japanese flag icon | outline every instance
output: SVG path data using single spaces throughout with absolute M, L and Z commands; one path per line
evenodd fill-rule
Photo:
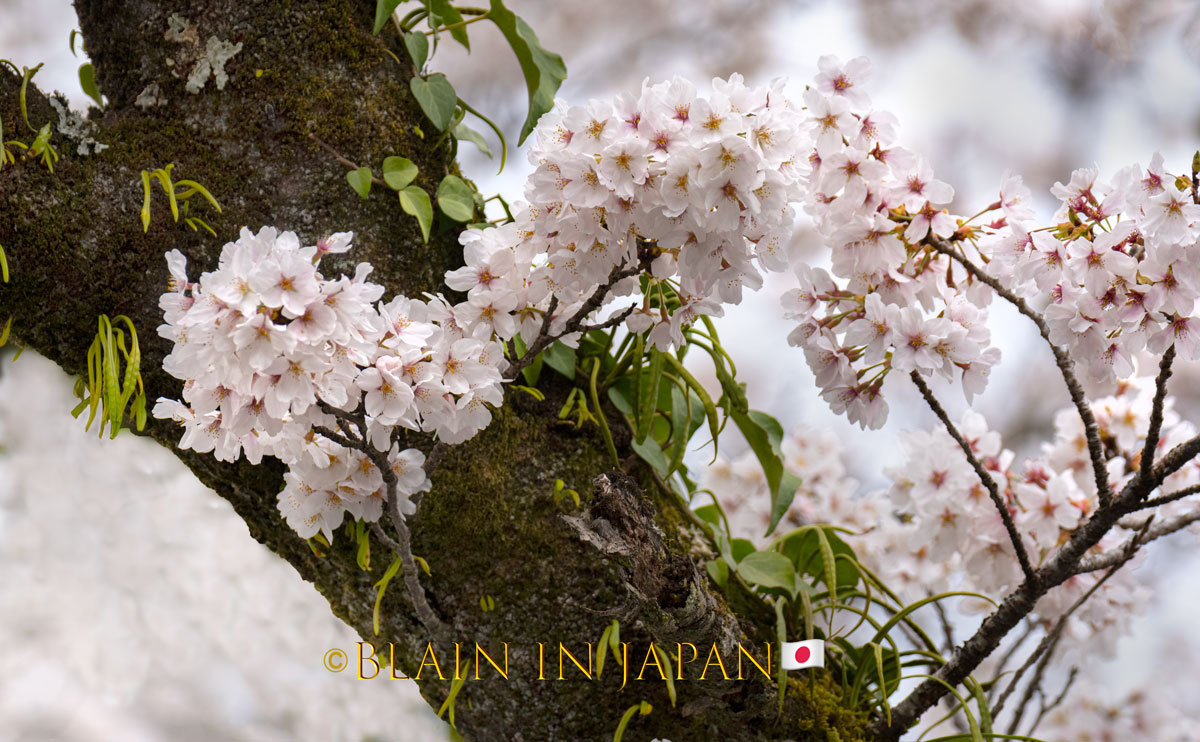
M 810 667 L 824 667 L 824 640 L 813 640 L 794 642 L 785 642 L 781 643 L 780 655 L 782 668 L 786 670 L 795 670 Z

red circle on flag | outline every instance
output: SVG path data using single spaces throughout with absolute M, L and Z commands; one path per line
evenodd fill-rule
M 811 653 L 810 649 L 805 646 L 800 646 L 795 653 L 795 660 L 799 663 L 805 663 L 810 659 Z

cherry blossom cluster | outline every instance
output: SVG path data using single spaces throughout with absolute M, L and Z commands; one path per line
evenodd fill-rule
M 383 476 L 366 453 L 338 443 L 352 414 L 362 415 L 354 434 L 388 455 L 403 498 L 428 486 L 419 450 L 401 447 L 397 430 L 431 431 L 446 444 L 466 441 L 490 422 L 490 406 L 501 404 L 505 346 L 519 333 L 527 345 L 550 336 L 569 340 L 583 328 L 576 315 L 595 316 L 612 297 L 632 294 L 644 269 L 657 289 L 645 292 L 640 310 L 627 315 L 628 326 L 660 347 L 683 344 L 683 329 L 702 314 L 720 315 L 722 302 L 740 302 L 742 287 L 762 284 L 758 267 L 785 268 L 784 244 L 794 215 L 787 203 L 798 199 L 800 155 L 805 151 L 798 116 L 776 88 L 750 89 L 736 76 L 714 83 L 715 93 L 704 99 L 684 80 L 644 87 L 641 96 L 569 109 L 540 123 L 526 205 L 510 225 L 463 232 L 464 266 L 445 275 L 448 288 L 466 293 L 467 300 L 453 306 L 440 296 L 421 300 L 400 297 L 380 304 L 384 288 L 367 280 L 371 267 L 360 263 L 354 278 L 325 279 L 318 270 L 322 255 L 349 250 L 350 235 L 342 232 L 307 248 L 291 233 L 267 228 L 224 246 L 217 269 L 190 283 L 181 253 L 168 254 L 173 284 L 161 302 L 166 321 L 159 333 L 176 344 L 163 367 L 185 383 L 182 401 L 160 400 L 154 414 L 175 419 L 186 428 L 180 445 L 232 462 L 243 452 L 252 463 L 272 454 L 290 466 L 278 505 L 300 534 L 331 533 L 345 515 L 376 520 L 386 499 Z
M 372 266 L 360 263 L 354 277 L 325 278 L 319 271 L 321 257 L 349 250 L 352 235 L 342 232 L 303 248 L 295 234 L 266 227 L 255 234 L 246 229 L 222 250 L 216 269 L 190 282 L 182 253 L 167 253 L 172 283 L 159 302 L 166 318 L 158 333 L 175 344 L 163 368 L 184 382 L 183 401 L 159 399 L 154 416 L 172 418 L 185 428 L 180 446 L 233 462 L 243 453 L 253 464 L 270 454 L 289 466 L 278 505 L 290 525 L 304 538 L 322 531 L 328 538 L 347 512 L 369 521 L 378 520 L 387 498 L 382 474 L 365 451 L 342 446 L 335 438 L 357 436 L 388 457 L 402 511 L 411 509 L 407 497 L 429 487 L 420 450 L 400 446 L 399 430 L 432 431 L 443 441 L 457 442 L 472 436 L 490 422 L 489 405 L 500 404 L 502 350 L 489 336 L 468 335 L 455 321 L 455 309 L 439 296 L 423 301 L 400 297 L 382 303 L 383 287 L 367 280 Z
M 1108 184 L 1100 181 L 1097 168 L 1075 170 L 1068 184 L 1056 183 L 1051 193 L 1062 202 L 1053 229 L 1038 229 L 1031 211 L 1018 203 L 1028 200 L 1028 192 L 1015 177 L 1007 180 L 1001 197 L 1018 201 L 1016 209 L 1006 204 L 996 232 L 979 243 L 980 251 L 991 259 L 990 269 L 1017 294 L 1044 304 L 1051 340 L 1067 348 L 1092 388 L 1108 394 L 1119 379 L 1128 377 L 1134 371 L 1134 359 L 1143 349 L 1160 355 L 1171 344 L 1188 360 L 1200 359 L 1200 322 L 1194 310 L 1200 291 L 1200 263 L 1191 256 L 1200 240 L 1200 205 L 1196 205 L 1189 179 L 1165 171 L 1162 156 L 1155 154 L 1146 172 L 1136 164 L 1118 171 Z
M 805 91 L 806 126 L 814 143 L 804 177 L 805 207 L 831 251 L 831 270 L 796 265 L 800 286 L 784 295 L 785 316 L 798 323 L 787 339 L 802 349 L 830 408 L 867 428 L 881 427 L 888 413 L 882 385 L 892 369 L 960 380 L 968 400 L 984 388 L 990 369 L 1000 359 L 984 323 L 989 292 L 929 244 L 955 236 L 964 222 L 946 211 L 955 191 L 936 177 L 929 163 L 895 143 L 896 121 L 890 113 L 873 109 L 862 85 L 870 69 L 864 57 L 842 65 L 833 57 L 821 57 L 814 86 Z
M 901 434 L 902 463 L 884 469 L 892 485 L 886 490 L 859 494 L 856 483 L 845 475 L 838 438 L 828 431 L 804 428 L 792 432 L 783 443 L 785 469 L 804 482 L 784 519 L 784 524 L 826 523 L 851 529 L 860 534 L 851 541 L 859 558 L 906 601 L 918 600 L 930 593 L 965 589 L 997 597 L 1016 586 L 1023 577 L 1002 518 L 957 442 L 942 428 Z M 1045 560 L 1098 505 L 1085 437 L 1076 411 L 1072 407 L 1057 414 L 1055 440 L 1043 446 L 1042 455 L 1015 466 L 1015 455 L 977 412 L 967 412 L 956 427 L 996 484 L 1034 566 Z M 1068 620 L 1060 651 L 1080 650 L 1108 656 L 1150 594 L 1128 567 L 1112 575 Z M 1116 395 L 1096 401 L 1092 407 L 1104 439 L 1111 442 L 1110 479 L 1118 490 L 1136 472 L 1152 405 L 1153 385 L 1141 378 L 1122 383 Z M 708 470 L 703 482 L 724 509 L 734 536 L 762 542 L 772 503 L 764 479 L 750 453 L 732 461 L 721 459 Z M 1047 593 L 1037 604 L 1034 618 L 1049 627 L 1104 575 L 1102 571 L 1077 575 Z M 1195 429 L 1173 412 L 1168 398 L 1159 443 L 1160 454 L 1195 435 Z M 1162 491 L 1172 491 L 1200 483 L 1200 466 L 1192 462 L 1168 478 Z M 1134 534 L 1117 527 L 1094 547 L 1093 554 L 1115 550 Z M 1174 517 L 1198 506 L 1193 501 L 1181 500 L 1161 506 L 1162 517 Z
M 649 283 L 641 304 L 625 321 L 632 332 L 650 331 L 649 344 L 661 348 L 683 344 L 683 329 L 700 315 L 720 316 L 722 304 L 740 302 L 744 286 L 753 289 L 763 284 L 760 268 L 779 271 L 787 267 L 786 247 L 794 215 L 790 203 L 800 201 L 800 176 L 809 142 L 801 127 L 801 116 L 782 95 L 782 81 L 767 88 L 748 88 L 738 74 L 714 82 L 711 97 L 699 97 L 693 84 L 678 78 L 654 85 L 645 83 L 639 96 L 621 95 L 611 102 L 597 100 L 543 117 L 529 158 L 535 167 L 525 189 L 528 203 L 509 232 L 491 238 L 540 257 L 528 278 L 527 312 L 533 315 L 550 292 L 564 301 L 589 295 L 617 269 L 633 265 L 648 272 Z M 631 280 L 612 293 L 629 294 L 637 285 Z M 483 267 L 468 255 L 468 265 Z M 667 293 L 678 301 L 662 301 Z
M 918 599 L 925 590 L 968 589 L 995 596 L 1014 588 L 1022 578 L 1012 544 L 996 507 L 958 445 L 943 429 L 903 434 L 904 462 L 885 470 L 892 483 L 887 495 L 900 521 L 866 534 L 863 548 L 889 585 L 908 586 L 907 599 Z M 978 413 L 967 412 L 957 428 L 994 482 L 1034 565 L 1040 565 L 1098 505 L 1085 436 L 1074 408 L 1057 414 L 1055 440 L 1043 446 L 1041 457 L 1027 459 L 1018 470 L 1014 455 Z M 1112 655 L 1117 639 L 1126 634 L 1132 619 L 1146 605 L 1149 593 L 1132 573 L 1142 557 L 1140 552 L 1129 566 L 1108 578 L 1068 619 L 1060 646 L 1064 652 L 1081 651 L 1099 656 Z M 1118 491 L 1136 471 L 1152 404 L 1153 384 L 1143 379 L 1121 385 L 1118 394 L 1092 404 L 1103 439 L 1111 441 L 1110 480 Z M 1104 576 L 1102 571 L 1075 575 L 1042 597 L 1033 616 L 1049 628 Z M 1168 403 L 1159 445 L 1164 450 L 1195 433 L 1171 411 Z M 1097 554 L 1117 549 L 1134 534 L 1123 528 L 1114 528 L 1091 550 Z M 1163 487 L 1168 491 L 1200 481 L 1200 470 L 1191 464 L 1175 474 Z M 1196 506 L 1183 501 L 1164 506 L 1169 514 Z

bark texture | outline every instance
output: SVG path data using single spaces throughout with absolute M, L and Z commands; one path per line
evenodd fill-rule
M 349 160 L 376 168 L 386 155 L 405 155 L 421 168 L 417 183 L 431 192 L 453 165 L 408 91 L 412 70 L 387 52 L 406 58 L 394 31 L 371 35 L 374 2 L 345 0 L 259 1 L 76 0 L 79 22 L 108 106 L 90 114 L 91 136 L 109 148 L 82 156 L 50 100 L 31 85 L 27 99 L 30 124 L 55 123 L 54 143 L 62 157 L 53 174 L 31 159 L 0 169 L 0 241 L 8 255 L 12 282 L 0 287 L 0 322 L 11 315 L 14 339 L 56 361 L 69 375 L 86 372 L 86 355 L 100 314 L 130 316 L 139 332 L 147 397 L 179 397 L 180 383 L 160 370 L 168 345 L 153 332 L 162 319 L 157 302 L 167 283 L 164 252 L 177 247 L 188 256 L 190 275 L 213 268 L 221 247 L 243 226 L 294 229 L 307 244 L 332 231 L 354 230 L 356 248 L 338 261 L 323 260 L 324 274 L 351 273 L 356 262 L 369 260 L 389 294 L 439 290 L 443 273 L 462 261 L 454 230 L 442 229 L 425 245 L 417 226 L 381 188 L 363 201 L 345 184 L 346 168 L 313 141 L 314 135 Z M 750 595 L 719 592 L 702 570 L 709 546 L 675 501 L 633 464 L 627 474 L 608 473 L 602 440 L 558 423 L 555 413 L 567 390 L 550 386 L 545 404 L 512 394 L 490 427 L 471 442 L 450 449 L 412 521 L 415 550 L 433 569 L 424 583 L 433 606 L 470 655 L 476 640 L 495 655 L 502 642 L 510 642 L 510 679 L 469 680 L 455 702 L 458 730 L 471 740 L 609 740 L 624 710 L 645 698 L 655 711 L 633 721 L 626 739 L 862 739 L 865 720 L 838 708 L 838 688 L 829 677 L 791 685 L 783 715 L 778 716 L 776 687 L 766 680 L 677 682 L 679 701 L 673 709 L 656 670 L 620 691 L 621 671 L 609 661 L 602 680 L 537 680 L 537 642 L 547 642 L 547 678 L 557 678 L 557 642 L 581 656 L 615 617 L 637 666 L 651 640 L 674 652 L 676 642 L 755 645 L 756 657 L 774 637 L 774 614 Z M 391 560 L 382 543 L 373 542 L 370 573 L 358 568 L 350 539 L 338 538 L 327 556 L 319 557 L 283 523 L 274 506 L 283 468 L 275 462 L 229 464 L 176 448 L 179 432 L 172 424 L 151 420 L 145 433 L 172 450 L 246 522 L 250 535 L 283 558 L 328 599 L 332 610 L 370 642 L 395 644 L 397 668 L 412 675 L 420 664 L 426 641 L 399 580 L 384 596 L 380 635 L 372 633 L 373 587 Z M 150 229 L 142 233 L 140 172 L 175 163 L 174 176 L 200 181 L 220 200 L 224 213 L 196 210 L 218 232 L 218 239 L 171 221 L 167 199 L 155 185 Z M 185 84 L 212 38 L 243 46 L 224 67 L 230 81 L 220 90 L 212 78 L 195 94 Z M 6 138 L 33 139 L 19 113 L 20 77 L 0 70 L 0 110 Z M 420 692 L 436 708 L 451 684 L 425 668 Z M 556 478 L 584 495 L 583 510 L 552 501 Z M 437 647 L 443 666 L 453 647 Z M 480 608 L 484 596 L 493 598 L 494 611 Z

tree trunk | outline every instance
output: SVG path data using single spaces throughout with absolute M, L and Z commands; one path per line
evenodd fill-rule
M 424 244 L 417 223 L 382 191 L 361 200 L 344 181 L 347 167 L 332 154 L 375 169 L 388 154 L 408 157 L 421 168 L 417 183 L 430 192 L 454 166 L 409 92 L 410 67 L 393 28 L 372 36 L 373 3 L 332 0 L 185 2 L 181 0 L 76 0 L 79 21 L 108 106 L 90 117 L 91 136 L 109 148 L 85 156 L 58 124 L 51 140 L 61 156 L 53 174 L 32 158 L 0 169 L 0 241 L 8 255 L 12 283 L 0 287 L 0 321 L 11 315 L 13 338 L 54 360 L 69 374 L 86 373 L 86 356 L 100 314 L 130 316 L 138 330 L 147 398 L 179 397 L 181 385 L 160 368 L 169 345 L 153 332 L 162 321 L 157 299 L 167 285 L 164 252 L 177 247 L 188 256 L 190 276 L 214 267 L 221 247 L 243 226 L 294 229 L 307 245 L 333 231 L 354 230 L 354 250 L 322 260 L 327 277 L 367 260 L 390 294 L 440 290 L 443 273 L 462 261 L 455 229 L 443 229 Z M 613 618 L 619 619 L 632 674 L 638 673 L 651 640 L 675 655 L 677 641 L 718 646 L 728 667 L 740 640 L 760 660 L 776 633 L 770 606 L 733 587 L 726 596 L 704 574 L 710 544 L 674 495 L 663 492 L 636 462 L 610 476 L 599 437 L 558 423 L 555 413 L 567 390 L 549 386 L 544 404 L 512 392 L 491 426 L 469 443 L 450 448 L 412 522 L 415 552 L 426 560 L 433 574 L 423 580 L 432 605 L 463 645 L 463 662 L 474 658 L 475 641 L 497 660 L 508 641 L 510 669 L 507 681 L 488 668 L 466 683 L 455 701 L 457 727 L 467 740 L 609 740 L 626 708 L 647 699 L 654 712 L 634 719 L 627 739 L 862 739 L 865 719 L 838 708 L 839 687 L 823 673 L 815 686 L 794 681 L 779 719 L 776 687 L 750 666 L 744 681 L 681 679 L 674 708 L 652 662 L 644 678 L 620 689 L 622 671 L 610 657 L 602 680 L 588 681 L 569 663 L 558 681 L 559 641 L 581 660 Z M 391 560 L 383 543 L 373 542 L 370 572 L 356 566 L 354 543 L 341 532 L 321 558 L 281 520 L 275 505 L 283 468 L 276 462 L 227 464 L 176 447 L 180 432 L 172 423 L 150 420 L 145 433 L 174 451 L 204 483 L 230 502 L 256 539 L 286 560 L 327 598 L 334 613 L 379 647 L 394 644 L 397 670 L 412 676 L 421 665 L 427 642 L 399 579 L 385 594 L 378 637 L 371 629 L 377 582 Z M 141 229 L 142 172 L 175 163 L 174 177 L 199 181 L 221 202 L 222 213 L 198 208 L 219 239 L 172 221 L 166 196 L 155 185 L 149 231 Z M 212 38 L 243 45 L 224 67 L 230 80 L 221 90 L 211 78 L 197 94 L 186 90 L 187 79 Z M 20 77 L 0 69 L 0 107 L 5 139 L 33 140 L 19 112 Z M 426 665 L 419 683 L 423 696 L 437 708 L 449 693 L 454 647 L 435 646 L 445 679 Z M 60 118 L 50 100 L 30 85 L 27 116 L 34 129 Z M 584 495 L 583 511 L 551 497 L 557 479 Z M 538 642 L 545 643 L 545 678 L 538 680 Z M 698 661 L 685 670 L 686 679 L 699 675 Z

